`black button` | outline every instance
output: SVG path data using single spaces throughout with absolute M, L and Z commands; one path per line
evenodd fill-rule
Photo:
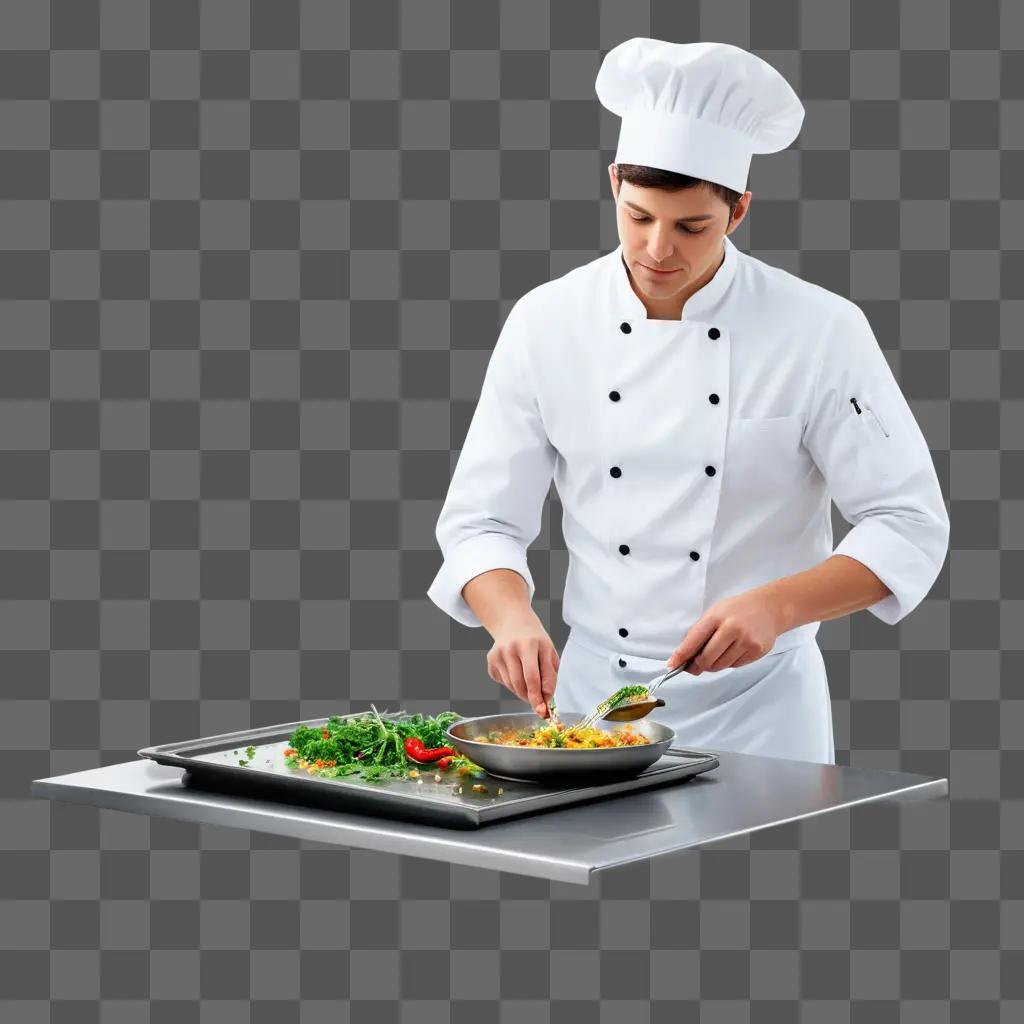
M 622 333 L 627 334 L 631 333 L 631 328 L 630 323 L 624 322 L 620 324 L 620 329 Z
M 709 465 L 705 467 L 705 473 L 710 477 L 714 476 L 716 472 L 715 467 Z
M 720 400 L 718 395 L 714 393 L 709 396 L 709 401 L 713 404 L 718 404 Z
M 708 336 L 713 340 L 720 338 L 720 331 L 716 328 L 712 327 L 708 332 Z
M 610 475 L 615 478 L 621 477 L 622 473 L 620 468 L 616 466 L 612 466 L 610 470 Z
M 615 401 L 619 401 L 621 396 L 618 391 L 613 390 L 609 394 L 610 400 Z
M 620 658 L 619 660 L 618 658 L 618 665 L 621 667 L 626 667 L 627 664 L 625 660 Z
M 619 552 L 623 555 L 627 555 L 631 552 L 629 546 L 625 544 L 621 544 L 619 547 Z
M 695 551 L 690 551 L 690 558 L 694 561 L 698 561 L 700 556 L 699 553 Z
M 620 627 L 618 632 L 621 637 L 628 637 L 628 631 L 625 627 Z

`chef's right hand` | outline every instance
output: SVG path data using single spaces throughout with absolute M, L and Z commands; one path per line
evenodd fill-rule
M 494 634 L 494 643 L 487 656 L 488 673 L 493 680 L 505 686 L 518 697 L 527 702 L 541 718 L 549 717 L 548 702 L 554 694 L 560 657 L 542 623 L 531 610 L 530 616 L 517 617 L 504 623 Z

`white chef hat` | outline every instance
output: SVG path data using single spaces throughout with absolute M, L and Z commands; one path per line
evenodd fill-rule
M 688 174 L 744 193 L 752 154 L 782 151 L 796 138 L 804 117 L 804 107 L 786 79 L 767 62 L 740 47 L 718 42 L 673 43 L 649 38 L 632 38 L 611 49 L 603 60 L 594 86 L 601 104 L 622 118 L 615 161 Z

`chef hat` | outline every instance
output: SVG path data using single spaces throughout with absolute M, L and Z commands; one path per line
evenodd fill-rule
M 608 51 L 598 72 L 595 88 L 601 104 L 622 118 L 615 161 L 669 170 L 723 185 L 744 193 L 752 154 L 782 151 L 796 138 L 804 117 L 804 107 L 785 78 L 767 62 L 740 47 L 718 42 L 673 43 L 649 38 L 631 38 Z

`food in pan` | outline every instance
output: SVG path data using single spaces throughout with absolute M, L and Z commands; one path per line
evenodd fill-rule
M 474 738 L 478 741 L 506 745 L 514 745 L 532 747 L 551 747 L 585 749 L 628 746 L 649 743 L 648 737 L 636 731 L 632 725 L 625 725 L 614 730 L 608 730 L 593 726 L 582 727 L 566 726 L 562 721 L 533 728 L 495 730 Z
M 325 778 L 335 778 L 355 774 L 367 781 L 384 781 L 406 776 L 422 782 L 418 767 L 433 772 L 435 779 L 466 774 L 483 774 L 483 769 L 445 745 L 446 729 L 463 716 L 453 711 L 442 712 L 435 716 L 416 714 L 400 717 L 382 717 L 374 707 L 370 713 L 344 719 L 332 715 L 322 727 L 299 726 L 291 735 L 284 757 L 287 767 Z

